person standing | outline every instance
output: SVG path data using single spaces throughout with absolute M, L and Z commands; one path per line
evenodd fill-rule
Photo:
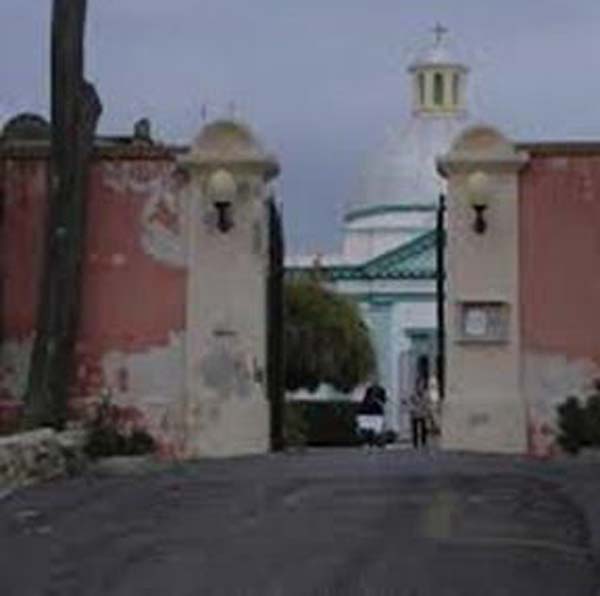
M 411 421 L 412 442 L 414 448 L 426 447 L 428 438 L 428 422 L 430 415 L 430 407 L 431 407 L 428 390 L 425 384 L 417 386 L 415 391 L 411 396 L 409 400 L 409 405 Z
M 382 446 L 383 430 L 383 424 L 385 409 L 385 404 L 387 400 L 385 389 L 376 382 L 369 385 L 366 390 L 361 404 L 358 410 L 358 423 L 359 431 L 368 447 L 371 447 L 376 444 Z

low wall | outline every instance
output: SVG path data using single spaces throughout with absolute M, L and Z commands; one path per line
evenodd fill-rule
M 0 437 L 0 487 L 11 487 L 24 486 L 38 482 L 70 474 L 83 464 L 84 460 L 83 455 L 84 436 L 81 431 L 70 431 L 58 433 L 51 429 L 40 429 L 40 430 Z

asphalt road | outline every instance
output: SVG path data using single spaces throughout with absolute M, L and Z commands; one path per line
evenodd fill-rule
M 597 464 L 533 463 L 519 459 L 395 451 L 373 454 L 350 450 L 198 462 L 144 475 L 112 477 L 87 476 L 20 491 L 0 499 L 0 592 L 1 596 L 172 595 L 404 595 L 408 596 L 593 595 L 598 584 L 596 527 L 600 528 L 600 477 Z

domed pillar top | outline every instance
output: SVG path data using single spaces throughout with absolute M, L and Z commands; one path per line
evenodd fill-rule
M 209 172 L 219 169 L 242 171 L 260 175 L 265 182 L 279 175 L 279 164 L 274 156 L 266 152 L 262 145 L 248 126 L 232 119 L 223 119 L 214 121 L 205 125 L 187 153 L 180 157 L 179 162 L 182 167 L 193 172 Z

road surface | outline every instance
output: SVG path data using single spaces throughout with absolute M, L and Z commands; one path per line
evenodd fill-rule
M 580 596 L 596 594 L 597 564 L 596 527 L 600 527 L 596 501 L 600 502 L 600 477 L 596 463 L 537 463 L 519 459 L 435 453 L 419 454 L 400 450 L 372 453 L 352 449 L 198 462 L 175 466 L 156 473 L 127 476 L 85 476 L 19 491 L 0 500 L 0 592 L 1 596 L 140 595 L 149 596 L 276 595 L 529 596 Z

